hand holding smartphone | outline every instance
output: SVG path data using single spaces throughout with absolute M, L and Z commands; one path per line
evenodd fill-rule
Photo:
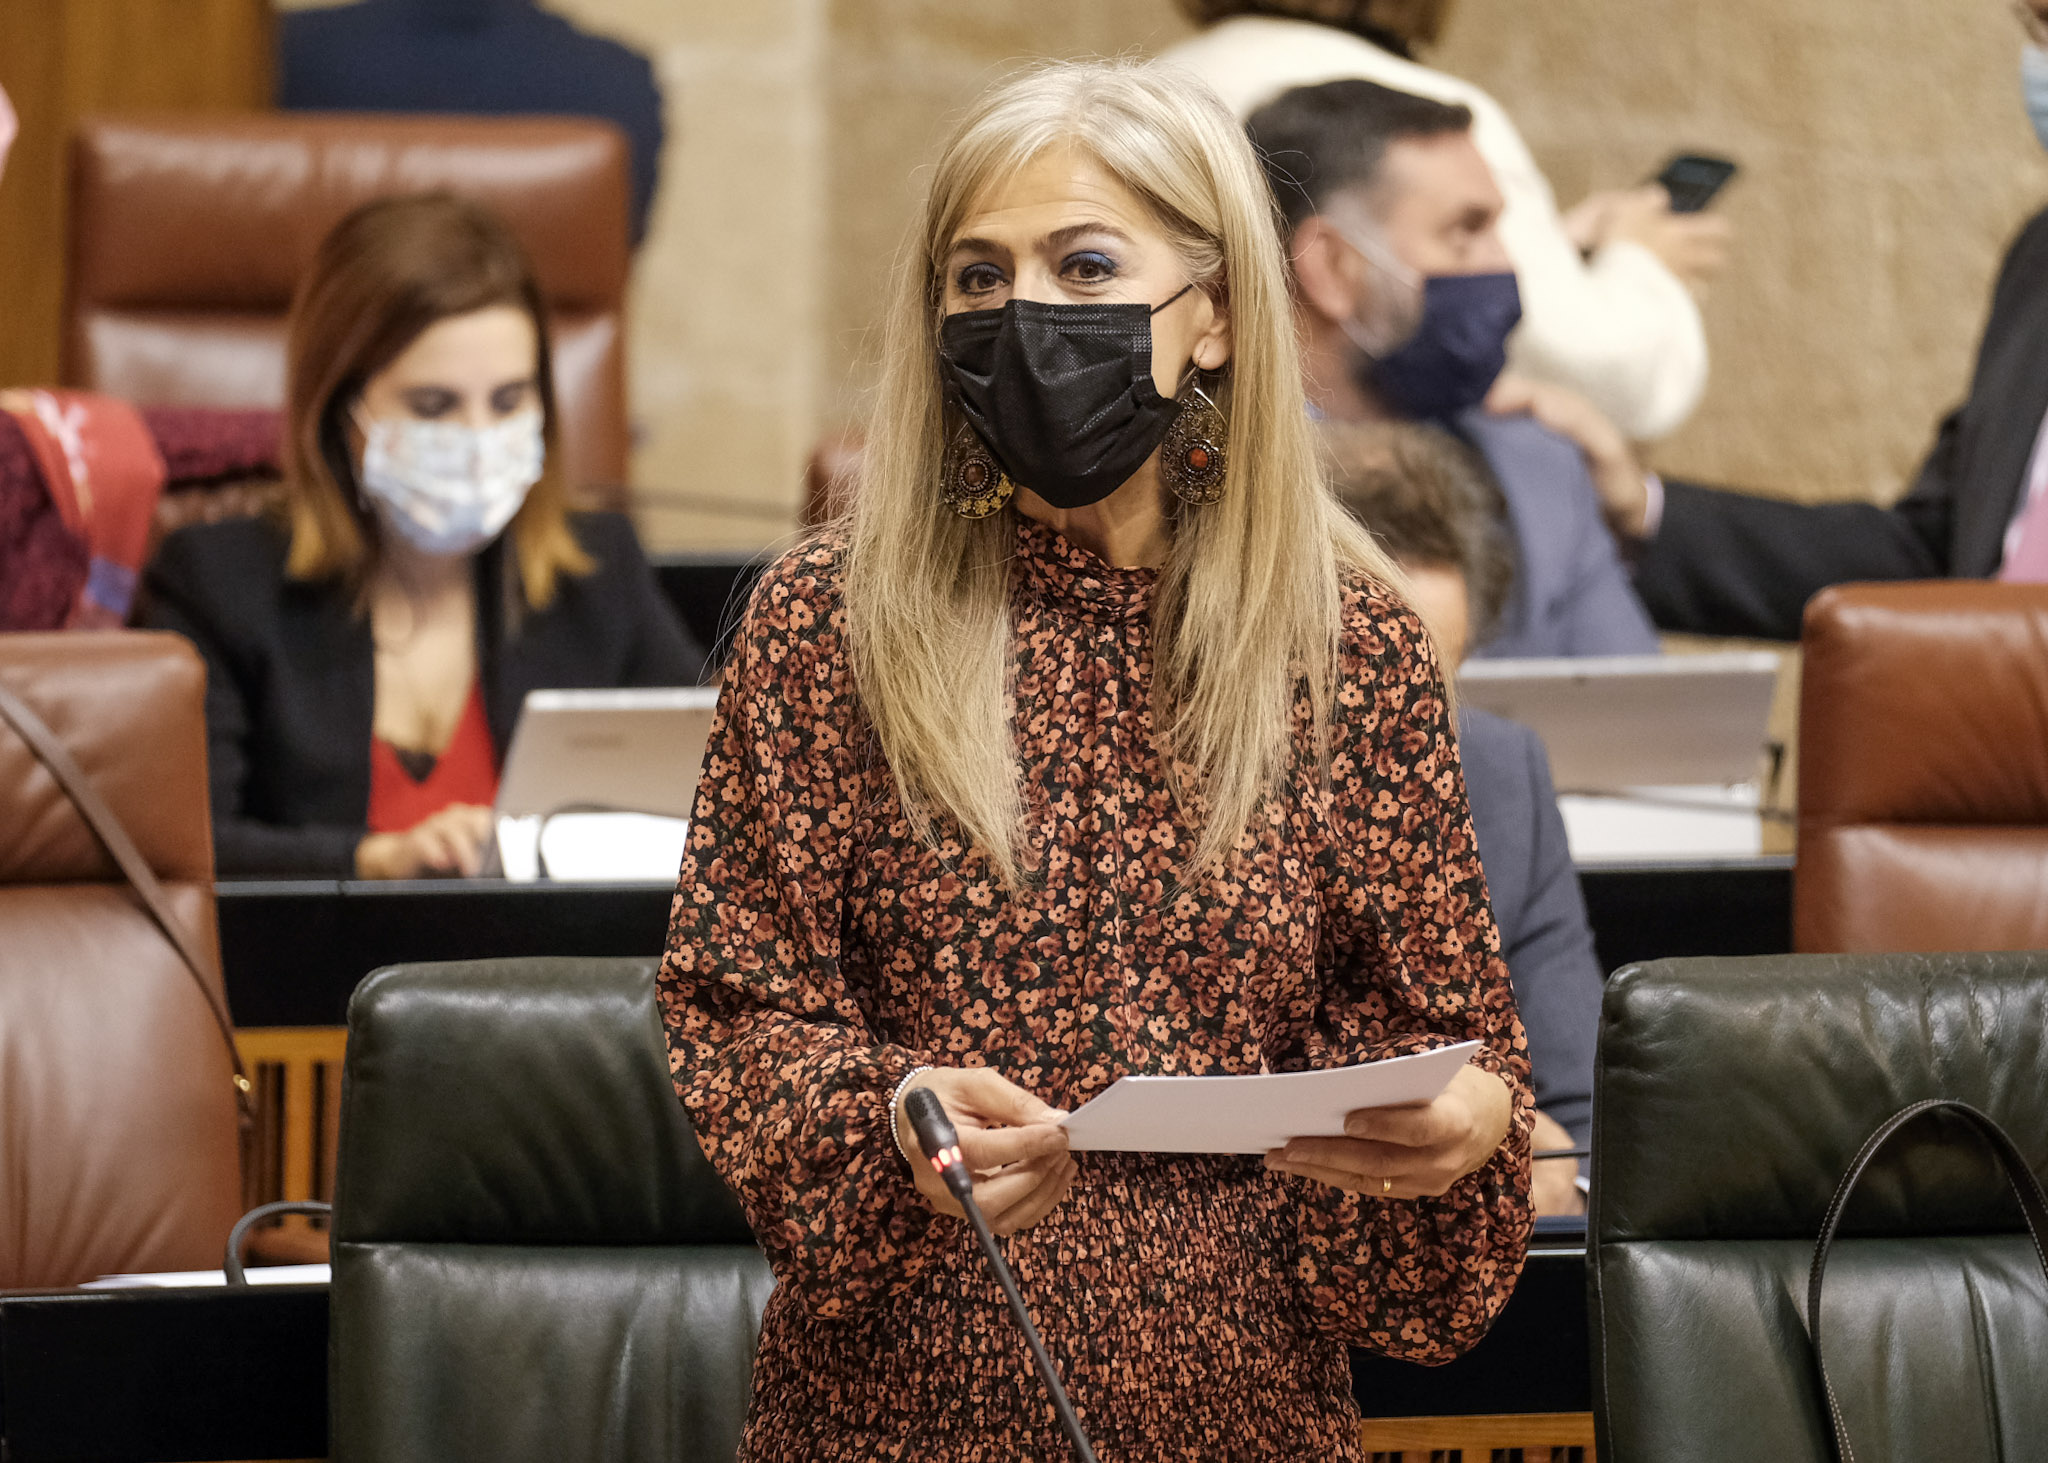
M 1724 158 L 1700 154 L 1679 154 L 1671 159 L 1654 180 L 1670 195 L 1672 212 L 1695 213 L 1704 210 L 1739 169 L 1735 163 Z

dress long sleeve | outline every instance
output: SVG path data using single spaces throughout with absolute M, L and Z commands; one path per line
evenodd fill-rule
M 1509 1135 L 1491 1161 L 1436 1198 L 1384 1202 L 1310 1184 L 1302 1204 L 1300 1273 L 1312 1311 L 1344 1340 L 1397 1358 L 1431 1363 L 1451 1360 L 1484 1336 L 1520 1270 L 1533 1221 L 1528 1164 L 1534 1111 L 1526 1041 L 1500 951 L 1463 786 L 1452 723 L 1434 653 L 1413 614 L 1363 592 L 1354 611 L 1333 746 L 1320 1010 L 1304 1055 L 1312 1066 L 1331 1066 L 1399 1055 L 1470 1039 L 1482 1042 L 1471 1063 L 1506 1082 L 1515 1106 Z
M 913 1051 L 883 1043 L 841 969 L 842 893 L 858 769 L 849 736 L 850 700 L 832 643 L 839 630 L 809 596 L 800 566 L 766 575 L 743 625 L 706 756 L 658 985 L 674 1080 L 708 1157 L 738 1194 L 779 1278 L 818 1316 L 835 1316 L 912 1281 L 918 1268 L 915 1253 L 934 1217 L 912 1183 L 889 1126 L 892 1088 L 919 1062 Z
M 1413 615 L 1360 587 L 1351 592 L 1335 792 L 1324 791 L 1322 742 L 1300 716 L 1288 781 L 1221 860 L 1189 873 L 1198 830 L 1161 751 L 1153 689 L 1153 570 L 1111 566 L 1042 525 L 1020 521 L 1007 567 L 1013 733 L 1032 878 L 1013 888 L 953 832 L 917 838 L 867 723 L 844 652 L 836 541 L 825 538 L 772 568 L 754 598 L 701 784 L 659 988 L 676 1086 L 713 1162 L 737 1191 L 781 1280 L 764 1311 L 745 1455 L 753 1463 L 1006 1462 L 1067 1452 L 1005 1305 L 964 1223 L 932 1214 L 895 1150 L 885 1105 L 912 1064 L 989 1067 L 1058 1106 L 1077 1107 L 1127 1075 L 1237 1073 L 1345 1063 L 1479 1035 L 1520 1103 L 1516 1136 L 1489 1168 L 1434 1202 L 1357 1202 L 1236 1155 L 1081 1151 L 1064 1200 L 1005 1244 L 1019 1286 L 1102 1457 L 1139 1463 L 1228 1458 L 1246 1463 L 1362 1463 L 1347 1341 L 1435 1360 L 1470 1346 L 1512 1288 L 1528 1223 L 1526 1061 L 1491 927 L 1436 673 Z

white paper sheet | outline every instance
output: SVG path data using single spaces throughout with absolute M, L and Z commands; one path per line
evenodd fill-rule
M 1557 800 L 1574 862 L 1582 865 L 1634 862 L 1651 859 L 1704 859 L 1757 858 L 1762 854 L 1764 828 L 1758 785 L 1753 783 L 1728 786 L 1640 788 L 1622 796 L 1561 794 Z
M 1136 1076 L 1123 1078 L 1063 1120 L 1072 1150 L 1261 1154 L 1295 1137 L 1342 1136 L 1345 1116 L 1355 1109 L 1432 1101 L 1440 1093 L 1480 1043 L 1469 1041 L 1441 1049 L 1342 1068 L 1293 1073 L 1216 1076 Z
M 630 812 L 560 812 L 549 817 L 500 815 L 497 820 L 498 849 L 503 875 L 512 882 L 532 882 L 539 878 L 544 864 L 549 878 L 556 882 L 674 882 L 682 859 L 690 823 L 685 819 Z

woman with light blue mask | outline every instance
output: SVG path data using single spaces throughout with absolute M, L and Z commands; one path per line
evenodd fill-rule
M 296 298 L 288 338 L 284 508 L 277 516 L 192 527 L 168 537 L 145 576 L 148 623 L 188 636 L 208 662 L 208 735 L 217 867 L 220 873 L 392 878 L 477 874 L 489 834 L 500 759 L 528 690 L 696 682 L 703 660 L 660 595 L 628 522 L 618 515 L 571 513 L 553 450 L 557 425 L 546 318 L 531 267 L 510 231 L 483 207 L 443 194 L 373 202 L 348 217 L 324 241 Z
M 2021 66 L 2023 94 L 2031 123 L 2044 148 L 2048 148 L 2048 0 L 2014 0 L 2014 9 L 2028 37 L 2022 49 Z

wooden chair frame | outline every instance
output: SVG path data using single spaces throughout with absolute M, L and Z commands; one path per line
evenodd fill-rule
M 1593 1414 L 1586 1412 L 1366 1419 L 1360 1426 L 1361 1446 L 1373 1463 L 1595 1463 Z

